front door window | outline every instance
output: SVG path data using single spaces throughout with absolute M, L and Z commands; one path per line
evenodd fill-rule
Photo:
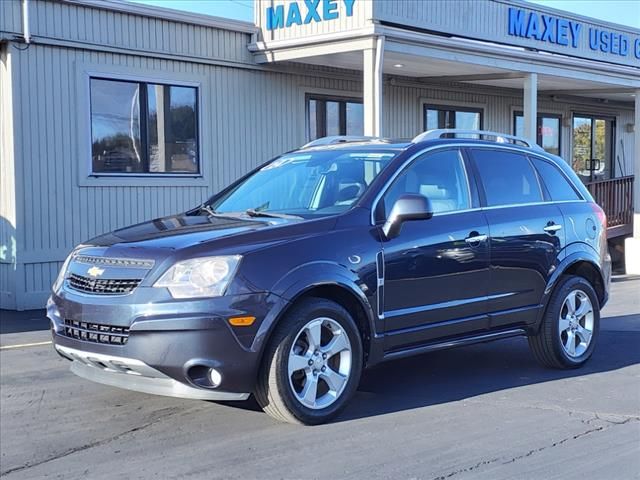
M 572 164 L 573 168 L 580 177 L 585 182 L 607 179 L 614 177 L 613 166 L 613 152 L 614 142 L 615 120 L 611 118 L 580 115 L 575 115 L 573 119 L 573 149 Z

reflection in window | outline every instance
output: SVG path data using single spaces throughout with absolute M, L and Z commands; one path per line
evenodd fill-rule
M 560 156 L 561 121 L 561 115 L 542 114 L 537 117 L 537 136 L 536 143 L 542 147 L 546 151 L 554 155 Z M 516 112 L 514 115 L 514 132 L 516 136 L 524 137 L 524 120 L 522 112 Z
M 171 173 L 199 173 L 197 131 L 197 88 L 100 79 L 92 78 L 91 85 L 92 165 L 94 174 L 114 173 L 118 174 Z
M 349 99 L 345 99 L 314 95 L 307 97 L 307 116 L 308 134 L 309 140 L 314 140 L 321 137 L 337 135 L 349 135 L 360 136 L 364 134 L 364 127 L 363 106 L 361 100 Z
M 613 178 L 612 165 L 615 124 L 615 119 L 575 115 L 573 121 L 572 168 L 586 181 Z

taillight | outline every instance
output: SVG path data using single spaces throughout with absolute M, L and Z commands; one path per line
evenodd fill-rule
M 607 228 L 607 220 L 606 215 L 604 211 L 599 205 L 594 202 L 590 204 L 596 216 L 600 222 L 601 226 L 605 229 Z

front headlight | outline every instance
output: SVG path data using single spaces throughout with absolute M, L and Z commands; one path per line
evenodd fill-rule
M 52 287 L 54 292 L 58 292 L 62 286 L 65 279 L 68 267 L 70 262 L 74 256 L 78 251 L 80 249 L 87 245 L 77 245 L 71 252 L 65 260 L 57 277 Z
M 215 297 L 223 295 L 237 269 L 241 256 L 218 256 L 197 258 L 178 262 L 168 269 L 154 285 L 154 287 L 162 287 L 168 289 L 173 298 L 190 298 Z

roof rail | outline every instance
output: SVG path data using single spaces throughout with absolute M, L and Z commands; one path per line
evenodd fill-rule
M 544 150 L 540 146 L 532 142 L 525 138 L 496 132 L 480 130 L 448 129 L 436 129 L 432 130 L 426 131 L 413 138 L 412 143 L 416 143 L 427 140 L 435 139 L 439 139 L 446 135 L 450 135 L 454 137 L 458 135 L 474 135 L 481 139 L 493 138 L 496 143 L 511 143 L 517 145 L 523 145 L 529 148 L 540 150 Z
M 328 136 L 319 138 L 308 143 L 302 146 L 301 149 L 303 149 L 318 146 L 329 145 L 343 143 L 358 142 L 362 142 L 376 140 L 381 140 L 377 137 L 365 136 L 360 136 L 340 135 L 338 136 Z

